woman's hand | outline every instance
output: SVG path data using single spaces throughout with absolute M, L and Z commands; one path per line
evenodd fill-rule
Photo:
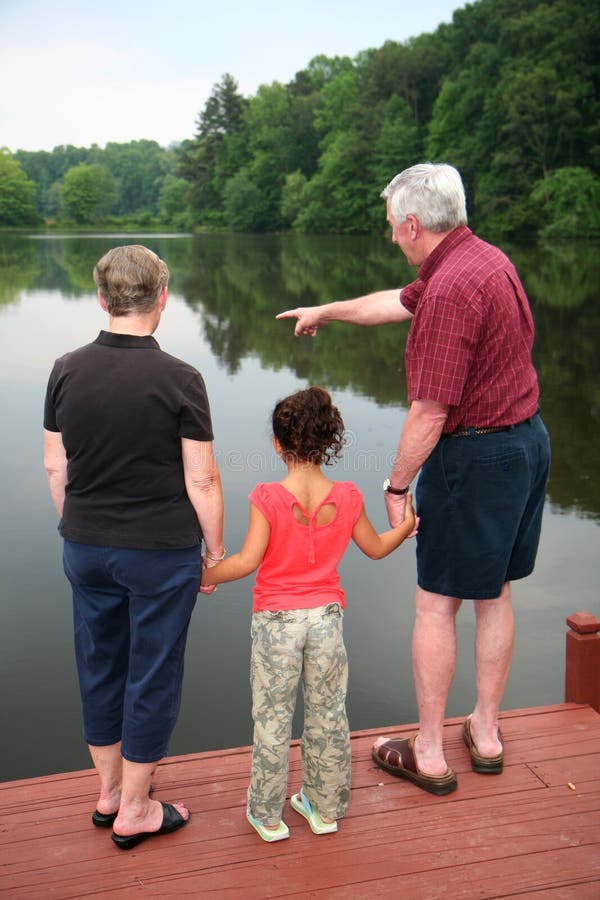
M 202 570 L 203 572 L 217 565 L 222 560 L 213 558 L 212 558 L 206 554 L 202 556 Z M 217 585 L 209 585 L 211 584 L 204 585 L 201 583 L 199 587 L 199 592 L 203 594 L 211 594 L 215 592 L 217 588 Z

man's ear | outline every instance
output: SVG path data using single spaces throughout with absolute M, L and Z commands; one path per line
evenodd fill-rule
M 409 235 L 412 240 L 416 239 L 419 235 L 421 228 L 419 221 L 413 214 L 407 214 L 406 221 L 409 227 Z
M 162 312 L 166 306 L 168 293 L 168 289 L 167 285 L 163 285 L 158 298 L 158 303 L 160 311 Z
M 102 309 L 106 312 L 108 312 L 108 309 L 103 297 L 102 296 L 99 289 L 97 293 L 98 301 Z

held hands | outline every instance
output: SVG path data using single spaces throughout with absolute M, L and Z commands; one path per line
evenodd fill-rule
M 209 569 L 218 564 L 220 560 L 212 558 L 206 554 L 202 556 L 202 579 L 199 588 L 199 592 L 203 594 L 213 594 L 217 589 L 217 585 L 205 584 L 201 583 L 205 581 L 205 572 Z
M 411 530 L 407 537 L 414 537 L 418 532 L 419 519 L 415 514 L 413 503 L 413 496 L 410 492 L 405 495 L 396 495 L 386 492 L 384 496 L 389 521 L 392 529 L 406 523 L 412 526 Z
M 315 336 L 320 322 L 319 307 L 300 307 L 295 309 L 282 312 L 276 316 L 276 319 L 296 318 L 297 320 L 294 333 L 296 336 L 305 335 Z

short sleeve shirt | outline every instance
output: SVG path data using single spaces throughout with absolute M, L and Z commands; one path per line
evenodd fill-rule
M 337 567 L 351 538 L 353 529 L 364 507 L 361 491 L 351 482 L 333 482 L 330 492 L 310 516 L 303 510 L 296 497 L 279 483 L 261 483 L 254 488 L 249 498 L 265 517 L 270 524 L 270 538 L 265 555 L 257 573 L 253 594 L 253 611 L 312 608 L 336 602 L 345 607 L 345 595 L 341 587 Z M 320 509 L 327 504 L 334 504 L 336 508 L 335 516 L 327 525 L 316 525 L 316 517 Z M 308 525 L 298 521 L 293 514 L 295 506 L 308 521 Z
M 443 432 L 448 433 L 460 425 L 479 427 L 509 425 L 524 420 L 536 412 L 539 394 L 537 378 L 531 359 L 534 330 L 532 317 L 526 295 L 513 265 L 500 250 L 476 237 L 464 226 L 453 230 L 433 251 L 419 269 L 417 280 L 401 291 L 401 302 L 413 315 L 406 346 L 406 367 L 409 403 L 416 399 L 437 401 L 451 407 Z
M 132 549 L 164 549 L 195 546 L 202 538 L 200 525 L 185 488 L 181 446 L 181 438 L 210 442 L 213 438 L 209 405 L 203 378 L 194 367 L 162 351 L 153 337 L 116 334 L 102 331 L 95 341 L 56 360 L 48 382 L 44 414 L 44 428 L 60 433 L 67 456 L 67 480 L 64 510 L 58 529 L 64 538 L 81 543 Z

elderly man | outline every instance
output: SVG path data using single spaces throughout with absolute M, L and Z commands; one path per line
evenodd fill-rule
M 377 765 L 433 794 L 443 795 L 457 788 L 456 775 L 446 762 L 443 745 L 443 727 L 447 697 L 454 674 L 456 653 L 455 618 L 463 599 L 473 599 L 476 619 L 475 653 L 477 698 L 474 710 L 464 723 L 463 734 L 474 771 L 493 775 L 502 772 L 504 744 L 498 724 L 499 707 L 509 671 L 514 632 L 510 582 L 532 573 L 538 546 L 550 457 L 549 438 L 538 411 L 538 382 L 531 358 L 534 329 L 527 298 L 513 265 L 501 251 L 477 238 L 467 226 L 465 193 L 459 173 L 448 164 L 413 166 L 397 175 L 383 191 L 393 238 L 411 265 L 419 266 L 417 279 L 402 290 L 382 290 L 357 299 L 286 311 L 277 318 L 297 318 L 295 333 L 314 335 L 319 325 L 335 320 L 369 326 L 412 319 L 405 348 L 409 407 L 390 476 L 384 483 L 385 501 L 391 525 L 401 522 L 408 486 L 420 469 L 416 493 L 418 517 L 416 613 L 412 644 L 414 677 L 419 713 L 419 732 L 408 740 L 376 740 L 372 754 Z
M 168 267 L 157 255 L 141 245 L 113 248 L 98 262 L 94 270 L 100 305 L 109 315 L 108 327 L 92 342 L 57 359 L 49 379 L 44 412 L 44 462 L 63 540 L 63 567 L 72 587 L 76 654 L 86 740 L 100 780 L 100 794 L 92 819 L 95 826 L 113 829 L 112 840 L 125 851 L 151 836 L 165 834 L 185 825 L 190 813 L 182 803 L 162 803 L 150 799 L 151 777 L 158 762 L 165 754 L 180 706 L 184 652 L 189 622 L 197 598 L 202 566 L 200 547 L 204 540 L 209 566 L 223 557 L 223 503 L 220 477 L 213 453 L 211 416 L 203 378 L 193 367 L 161 351 L 153 336 L 167 303 Z

